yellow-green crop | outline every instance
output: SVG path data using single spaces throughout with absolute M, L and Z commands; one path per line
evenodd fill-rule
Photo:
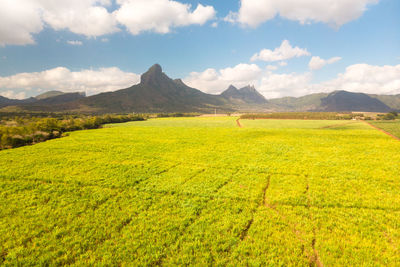
M 167 265 L 294 266 L 322 265 L 331 266 L 400 266 L 400 142 L 361 122 L 329 121 L 255 120 L 241 120 L 242 128 L 237 127 L 234 117 L 220 118 L 168 118 L 114 125 L 108 128 L 73 132 L 70 136 L 22 148 L 0 151 L 0 264 L 9 265 Z

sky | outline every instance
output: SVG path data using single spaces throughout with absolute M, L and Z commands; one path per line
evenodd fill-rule
M 181 78 L 188 85 L 208 93 L 219 94 L 232 84 L 238 88 L 253 84 L 267 99 L 288 96 L 302 96 L 306 94 L 339 90 L 380 94 L 400 94 L 400 0 L 219 0 L 73 0 L 65 1 L 43 0 L 0 0 L 0 95 L 10 98 L 26 98 L 51 90 L 70 92 L 83 91 L 90 95 L 129 87 L 140 82 L 140 75 L 155 63 L 160 64 L 166 74 L 172 78 Z

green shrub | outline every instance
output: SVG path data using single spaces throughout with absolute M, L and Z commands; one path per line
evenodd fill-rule
M 384 120 L 395 120 L 396 118 L 396 116 L 392 113 L 388 113 L 386 114 L 381 118 Z

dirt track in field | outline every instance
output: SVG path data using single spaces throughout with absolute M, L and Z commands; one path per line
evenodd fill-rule
M 236 122 L 238 126 L 238 127 L 242 128 L 242 126 L 240 122 L 240 119 L 237 119 Z
M 364 121 L 366 124 L 374 128 L 379 131 L 380 131 L 393 138 L 399 141 L 400 141 L 400 138 L 380 128 L 376 126 L 371 124 L 371 123 Z

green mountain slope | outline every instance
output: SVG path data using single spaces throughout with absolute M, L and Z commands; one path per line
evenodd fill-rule
M 274 108 L 278 110 L 287 111 L 309 111 L 316 110 L 320 109 L 321 105 L 321 99 L 329 95 L 326 93 L 315 93 L 317 94 L 312 94 L 300 97 L 286 97 L 274 99 L 269 99 L 269 102 L 274 105 Z
M 58 91 L 47 91 L 47 92 L 40 94 L 35 97 L 38 100 L 40 100 L 53 97 L 65 94 L 64 92 Z

